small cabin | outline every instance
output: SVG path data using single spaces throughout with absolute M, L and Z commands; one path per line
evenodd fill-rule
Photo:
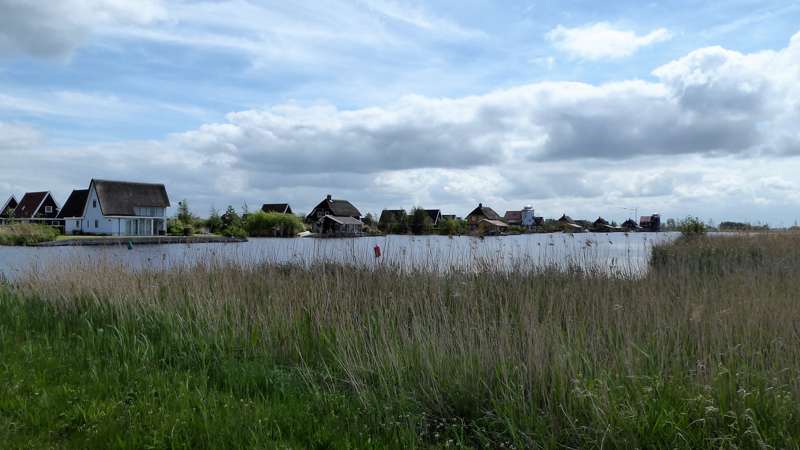
M 483 206 L 480 202 L 477 207 L 466 216 L 469 229 L 472 231 L 478 230 L 480 222 L 485 219 L 492 221 L 502 222 L 502 219 L 492 208 Z

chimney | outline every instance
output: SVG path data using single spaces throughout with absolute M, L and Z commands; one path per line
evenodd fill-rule
M 332 199 L 332 195 L 330 194 L 328 194 L 326 198 L 328 200 L 326 201 L 331 201 Z
M 482 208 L 482 203 L 479 203 L 478 208 Z

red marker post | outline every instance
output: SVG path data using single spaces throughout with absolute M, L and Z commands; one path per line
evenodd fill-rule
M 377 258 L 381 257 L 381 250 L 380 246 L 376 244 L 373 249 L 375 258 Z

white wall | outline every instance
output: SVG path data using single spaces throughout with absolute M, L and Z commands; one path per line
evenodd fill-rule
M 95 190 L 94 185 L 92 185 L 88 198 L 84 216 L 83 229 L 84 233 L 97 234 L 118 234 L 118 219 L 111 219 L 107 218 L 102 215 L 100 203 Z

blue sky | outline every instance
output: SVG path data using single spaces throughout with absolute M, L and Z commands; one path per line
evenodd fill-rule
M 48 188 L 62 199 L 93 177 L 166 182 L 173 199 L 187 198 L 198 214 L 230 204 L 289 201 L 302 212 L 328 193 L 348 198 L 367 212 L 419 204 L 463 215 L 480 200 L 502 211 L 532 203 L 543 215 L 624 218 L 628 206 L 669 216 L 764 221 L 787 226 L 800 218 L 799 142 L 800 94 L 800 3 L 785 1 L 668 2 L 522 1 L 447 1 L 363 0 L 272 1 L 66 0 L 58 3 L 0 0 L 0 157 L 0 196 Z

